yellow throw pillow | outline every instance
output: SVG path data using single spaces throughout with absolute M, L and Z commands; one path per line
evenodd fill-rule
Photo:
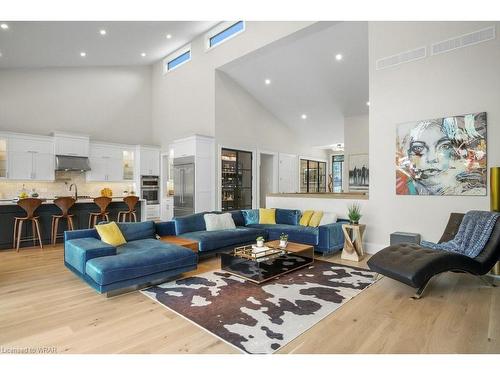
M 308 226 L 309 223 L 312 216 L 314 212 L 313 210 L 307 210 L 303 212 L 303 213 L 299 223 L 302 226 Z
M 314 212 L 311 218 L 310 219 L 308 226 L 313 227 L 318 227 L 323 216 L 323 211 L 314 211 Z
M 96 229 L 102 241 L 106 243 L 116 247 L 122 245 L 126 243 L 126 241 L 121 231 L 115 222 L 111 222 L 107 224 L 96 225 Z
M 259 211 L 259 224 L 276 224 L 275 217 L 275 209 L 268 209 L 260 208 Z

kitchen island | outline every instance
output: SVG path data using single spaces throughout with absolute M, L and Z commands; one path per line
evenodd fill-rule
M 13 240 L 14 217 L 25 217 L 27 213 L 11 200 L 0 200 L 0 249 L 11 249 Z M 36 211 L 36 216 L 39 216 L 40 229 L 43 245 L 50 244 L 51 225 L 52 215 L 57 215 L 61 213 L 60 209 L 54 205 L 52 199 L 46 199 Z M 75 229 L 84 229 L 88 228 L 89 213 L 94 212 L 99 212 L 99 208 L 94 204 L 92 199 L 78 199 L 75 204 L 70 210 L 70 213 L 74 215 L 73 218 Z M 116 221 L 117 217 L 119 211 L 128 211 L 128 206 L 123 202 L 123 198 L 113 198 L 107 210 L 112 221 Z M 142 221 L 145 213 L 145 200 L 140 199 L 136 206 L 137 218 Z M 26 237 L 31 236 L 31 224 L 23 225 L 23 230 L 22 237 Z M 61 220 L 59 227 L 59 233 L 66 229 L 66 220 Z M 21 247 L 33 246 L 33 241 L 22 241 Z M 58 238 L 58 242 L 62 242 L 62 238 Z

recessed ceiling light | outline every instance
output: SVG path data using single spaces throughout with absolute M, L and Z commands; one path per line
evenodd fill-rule
M 141 54 L 142 57 L 145 57 L 146 55 L 145 51 L 144 53 L 143 51 Z
M 9 28 L 9 26 L 7 24 L 3 23 L 1 25 L 0 23 L 0 28 L 5 30 Z
M 166 37 L 167 39 L 171 39 L 172 37 L 172 35 L 171 34 L 167 34 Z
M 343 59 L 343 55 L 341 54 L 337 54 L 336 53 L 335 58 L 337 61 L 341 61 Z
M 80 52 L 80 56 L 82 57 L 86 57 L 86 52 Z
M 265 81 L 264 81 L 266 85 L 270 85 L 271 84 L 271 80 L 269 79 L 265 79 Z
M 306 114 L 302 114 L 301 117 L 301 118 L 305 120 L 306 118 L 307 120 L 307 115 Z
M 0 57 L 2 57 L 2 53 L 0 51 Z
M 368 106 L 370 106 L 370 101 L 367 101 L 366 104 Z
M 105 29 L 102 29 L 99 31 L 100 35 L 106 35 L 107 33 Z

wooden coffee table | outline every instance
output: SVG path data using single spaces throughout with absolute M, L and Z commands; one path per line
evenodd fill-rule
M 286 248 L 283 249 L 279 248 L 279 240 L 267 242 L 265 245 L 270 248 L 270 253 L 277 249 L 275 254 L 259 256 L 251 253 L 251 246 L 244 246 L 237 248 L 230 254 L 221 253 L 221 270 L 232 274 L 258 284 L 271 280 L 290 272 L 312 265 L 314 261 L 314 248 L 309 245 L 289 242 Z
M 198 241 L 182 237 L 176 236 L 163 236 L 159 239 L 164 242 L 174 244 L 180 246 L 185 247 L 195 252 L 198 252 L 199 246 L 199 245 Z

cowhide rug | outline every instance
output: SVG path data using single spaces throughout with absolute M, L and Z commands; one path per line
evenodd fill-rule
M 316 260 L 312 266 L 298 270 L 260 285 L 258 285 L 222 271 L 214 271 L 148 288 L 141 292 L 205 329 L 223 340 L 248 353 L 257 354 L 274 352 L 307 330 L 372 284 L 375 273 L 356 267 L 350 267 L 328 262 Z

